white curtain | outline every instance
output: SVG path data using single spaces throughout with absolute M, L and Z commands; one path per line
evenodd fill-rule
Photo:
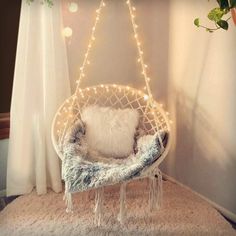
M 12 195 L 29 193 L 35 186 L 38 194 L 46 193 L 47 187 L 51 187 L 55 192 L 60 192 L 62 188 L 60 172 L 60 162 L 54 151 L 51 141 L 50 133 L 52 120 L 57 109 L 64 99 L 70 95 L 70 89 L 66 51 L 64 40 L 62 33 L 61 1 L 57 0 L 51 8 L 41 4 L 41 0 L 36 0 L 29 5 L 23 0 L 22 3 L 15 68 L 11 110 L 11 127 L 9 145 L 8 167 L 7 174 L 7 195 Z

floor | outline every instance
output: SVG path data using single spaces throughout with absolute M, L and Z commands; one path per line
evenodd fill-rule
M 98 228 L 94 223 L 94 215 L 93 211 L 94 203 L 94 193 L 75 194 L 73 198 L 76 207 L 73 214 L 66 214 L 64 203 L 62 199 L 63 194 L 59 194 L 49 191 L 47 195 L 39 196 L 34 192 L 28 195 L 19 197 L 3 209 L 0 213 L 0 235 L 8 236 L 29 235 L 56 235 L 62 236 L 73 235 L 152 235 L 223 235 L 225 236 L 236 235 L 236 231 L 233 228 L 230 223 L 226 221 L 222 215 L 199 197 L 187 190 L 169 181 L 164 181 L 164 199 L 162 208 L 155 212 L 150 213 L 148 209 L 148 190 L 146 181 L 138 181 L 129 184 L 127 195 L 127 204 L 128 212 L 125 224 L 121 225 L 117 220 L 117 216 L 119 209 L 119 186 L 115 186 L 106 188 L 104 210 L 102 225 Z

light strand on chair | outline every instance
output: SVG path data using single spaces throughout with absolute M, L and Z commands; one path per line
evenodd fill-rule
M 95 33 L 98 22 L 99 21 L 101 12 L 103 7 L 105 7 L 106 4 L 105 4 L 104 0 L 101 0 L 99 7 L 96 11 L 96 16 L 94 26 L 93 26 L 90 38 L 86 52 L 84 58 L 84 60 L 81 67 L 80 68 L 80 72 L 78 80 L 76 80 L 77 85 L 76 88 L 76 92 L 78 91 L 80 83 L 83 77 L 85 77 L 85 67 L 90 64 L 90 61 L 88 60 L 89 54 L 94 43 L 95 39 Z
M 143 51 L 141 47 L 141 42 L 139 41 L 138 32 L 137 30 L 138 26 L 136 22 L 135 21 L 135 14 L 136 8 L 131 4 L 131 0 L 127 0 L 126 2 L 128 6 L 131 20 L 132 25 L 134 34 L 134 37 L 136 41 L 138 52 L 139 55 L 138 62 L 141 64 L 142 74 L 144 77 L 146 86 L 145 87 L 146 91 L 147 90 L 149 98 L 152 99 L 152 95 L 149 83 L 150 81 L 150 77 L 148 77 L 147 72 L 147 64 L 144 63 L 143 55 Z

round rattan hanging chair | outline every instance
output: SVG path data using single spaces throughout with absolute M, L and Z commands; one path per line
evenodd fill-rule
M 75 123 L 81 119 L 81 111 L 86 107 L 92 105 L 98 105 L 104 107 L 110 107 L 123 109 L 125 108 L 138 109 L 140 116 L 140 126 L 148 134 L 155 135 L 160 142 L 162 150 L 160 155 L 153 164 L 144 169 L 138 177 L 132 179 L 149 177 L 150 181 L 150 204 L 151 208 L 159 207 L 162 193 L 161 180 L 162 178 L 161 173 L 158 167 L 167 155 L 170 148 L 171 139 L 170 128 L 170 123 L 167 112 L 163 108 L 161 104 L 154 100 L 149 84 L 149 79 L 146 72 L 146 67 L 143 61 L 141 48 L 137 38 L 137 29 L 134 19 L 134 13 L 135 9 L 131 4 L 130 0 L 126 2 L 128 6 L 135 37 L 137 42 L 139 57 L 145 81 L 146 91 L 143 91 L 127 86 L 115 84 L 102 84 L 81 89 L 80 84 L 83 77 L 85 68 L 88 63 L 88 56 L 95 37 L 94 38 L 95 30 L 103 7 L 105 4 L 103 0 L 100 3 L 99 7 L 96 11 L 97 15 L 95 23 L 93 28 L 91 37 L 82 67 L 80 69 L 80 75 L 77 84 L 76 92 L 64 102 L 57 111 L 52 124 L 52 141 L 55 149 L 58 155 L 61 158 L 62 164 L 65 157 L 65 151 L 64 147 L 65 143 L 65 138 L 68 132 Z M 104 186 L 96 189 L 95 219 L 98 225 L 101 223 L 102 196 Z M 123 223 L 125 214 L 125 188 L 128 181 L 121 181 L 120 200 L 120 209 L 119 220 Z M 72 211 L 72 204 L 71 193 L 76 192 L 69 190 L 65 180 L 65 197 L 67 205 L 67 211 Z M 164 147 L 162 142 L 161 135 L 163 133 L 168 133 L 168 139 Z

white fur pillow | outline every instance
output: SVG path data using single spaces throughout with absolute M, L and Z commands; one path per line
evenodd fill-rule
M 98 151 L 105 155 L 115 157 L 126 157 L 133 151 L 134 139 L 135 132 L 139 122 L 139 114 L 137 110 L 129 109 L 115 109 L 110 107 L 88 106 L 82 112 L 81 116 L 82 120 L 86 125 L 86 137 L 89 147 Z

